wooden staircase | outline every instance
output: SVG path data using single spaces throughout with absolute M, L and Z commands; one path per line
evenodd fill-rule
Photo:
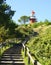
M 21 54 L 22 45 L 18 44 L 14 44 L 16 45 L 13 45 L 13 47 L 9 49 L 4 52 L 0 61 L 0 65 L 25 65 L 25 64 L 23 60 L 23 58 Z

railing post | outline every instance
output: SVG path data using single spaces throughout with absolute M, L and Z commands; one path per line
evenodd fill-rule
M 25 55 L 26 57 L 27 50 L 25 45 Z
M 28 64 L 30 64 L 30 57 L 28 55 Z M 30 51 L 29 52 L 30 54 Z
M 37 60 L 34 60 L 34 65 L 37 65 Z
M 24 47 L 22 48 L 23 50 L 24 53 Z

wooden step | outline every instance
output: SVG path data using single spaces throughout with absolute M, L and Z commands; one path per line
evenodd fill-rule
M 3 54 L 3 56 L 22 56 L 22 54 Z
M 1 61 L 23 61 L 23 59 L 14 59 L 6 58 L 2 58 Z
M 12 64 L 1 63 L 0 65 L 26 65 L 23 63 L 10 63 Z
M 8 56 L 3 55 L 2 57 L 23 57 L 20 55 L 15 55 L 17 56 L 12 55 L 8 55 Z
M 1 61 L 0 62 L 1 63 L 20 63 L 24 61 L 11 61 L 13 60 L 9 61 L 10 60 L 7 61 L 3 60 Z
M 26 63 L 22 62 L 17 61 L 19 62 L 15 61 L 2 61 L 1 60 L 0 65 L 26 65 L 24 64 Z
M 5 56 L 1 57 L 4 58 L 7 59 L 5 58 L 16 59 L 23 59 L 23 57 L 19 56 Z

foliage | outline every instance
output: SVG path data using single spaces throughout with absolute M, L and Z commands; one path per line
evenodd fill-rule
M 18 22 L 23 22 L 24 24 L 29 21 L 29 17 L 24 15 L 25 16 L 21 16 L 19 20 L 18 18 Z
M 16 36 L 20 38 L 24 38 L 30 36 L 28 35 L 32 34 L 32 29 L 30 28 L 26 25 L 21 25 L 23 26 L 18 26 L 15 30 Z
M 44 22 L 45 25 L 51 25 L 51 22 L 50 22 L 46 19 Z
M 7 37 L 8 39 L 8 33 L 9 29 L 5 30 L 4 26 L 0 28 L 0 42 L 6 41 L 5 40 Z
M 45 26 L 51 25 L 51 22 L 50 21 L 46 19 L 44 22 L 40 21 L 41 22 L 36 22 L 31 25 L 32 28 L 36 28 L 40 26 L 47 25 Z
M 34 37 L 29 40 L 27 45 L 29 48 L 32 54 L 34 54 L 38 60 L 43 64 L 41 65 L 51 65 L 51 27 L 48 28 L 44 31 L 40 31 L 38 36 Z
M 24 59 L 25 65 L 29 65 L 33 65 L 31 61 L 30 60 L 30 64 L 28 62 L 28 58 L 27 54 L 25 58 L 25 54 L 22 49 L 22 54 Z
M 0 0 L 0 26 L 1 26 L 5 25 L 4 26 L 8 24 L 9 24 L 11 19 L 14 14 L 15 11 L 11 10 L 11 7 L 10 6 L 6 4 L 6 0 Z M 6 27 L 6 28 L 7 28 L 8 27 Z
M 6 4 L 6 0 L 0 0 L 0 40 L 2 40 L 2 41 L 7 38 L 11 37 L 15 37 L 15 29 L 18 25 L 12 20 L 12 16 L 14 15 L 15 11 L 11 10 L 11 7 L 10 6 Z M 7 31 L 8 29 L 8 33 Z

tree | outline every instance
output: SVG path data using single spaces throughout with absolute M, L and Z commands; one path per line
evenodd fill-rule
M 16 23 L 12 20 L 13 14 L 14 16 L 15 11 L 11 10 L 11 7 L 10 6 L 6 4 L 6 0 L 0 0 L 0 39 L 3 40 L 1 39 L 5 40 L 5 39 L 10 37 L 16 34 L 14 34 L 15 32 L 15 28 L 17 27 Z M 7 31 L 8 29 L 8 33 Z M 12 35 L 11 36 L 11 34 L 12 34 Z
M 11 10 L 11 7 L 10 6 L 6 4 L 6 0 L 0 0 L 0 26 L 3 26 L 4 24 L 4 26 L 10 23 L 11 21 L 10 20 L 12 19 L 12 15 L 13 16 L 15 11 Z
M 15 28 L 19 25 L 16 25 L 16 24 L 12 19 L 9 25 L 8 24 L 9 30 L 9 34 L 12 35 L 14 34 L 15 30 Z
M 18 18 L 18 22 L 23 22 L 24 24 L 29 21 L 29 16 L 24 16 L 26 15 L 22 16 L 21 16 L 19 20 Z
M 21 23 L 21 21 L 22 20 L 18 19 L 18 22 Z

